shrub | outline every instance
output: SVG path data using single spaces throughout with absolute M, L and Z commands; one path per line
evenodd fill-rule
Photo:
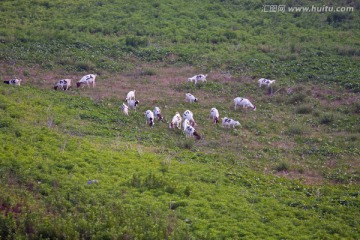
M 301 126 L 291 126 L 287 131 L 288 134 L 291 135 L 300 135 L 304 133 L 303 127 Z
M 325 114 L 321 115 L 319 119 L 319 123 L 322 124 L 327 125 L 333 122 L 334 120 L 334 116 L 330 114 Z
M 303 105 L 301 106 L 300 106 L 294 111 L 298 114 L 310 114 L 312 111 L 312 107 L 308 105 Z
M 129 46 L 137 48 L 138 47 L 144 47 L 148 46 L 149 43 L 147 38 L 145 37 L 131 36 L 127 36 L 125 40 L 125 41 L 126 46 Z
M 275 165 L 275 170 L 279 172 L 284 172 L 289 171 L 290 167 L 288 163 L 283 161 L 281 162 L 276 166 Z
M 293 95 L 288 99 L 287 103 L 296 105 L 297 104 L 301 103 L 306 101 L 307 97 L 308 96 L 303 93 L 297 93 Z

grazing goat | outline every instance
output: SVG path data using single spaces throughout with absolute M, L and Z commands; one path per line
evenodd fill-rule
M 198 98 L 197 98 L 193 95 L 189 93 L 186 93 L 186 97 L 185 100 L 191 102 L 189 103 L 198 102 Z
M 183 124 L 183 130 L 185 133 L 186 130 L 186 128 L 189 124 L 190 126 L 190 121 L 188 119 L 184 119 Z
M 261 87 L 263 85 L 268 86 L 266 87 L 270 87 L 273 83 L 275 83 L 276 80 L 271 80 L 263 78 L 261 78 L 257 81 L 259 82 L 259 87 Z
M 200 75 L 196 75 L 190 78 L 188 78 L 188 82 L 195 82 L 196 85 L 198 82 L 199 81 L 204 82 L 206 81 L 207 73 L 206 75 L 202 74 L 198 74 Z
M 240 122 L 226 117 L 222 118 L 222 126 L 225 127 L 230 127 L 228 128 L 232 127 L 235 128 L 235 126 L 241 126 Z
M 182 118 L 180 114 L 178 113 L 180 112 L 176 112 L 173 118 L 172 117 L 172 121 L 169 124 L 169 128 L 171 128 L 178 127 L 176 128 L 181 129 L 181 124 Z
M 69 89 L 71 86 L 71 79 L 62 79 L 55 83 L 54 88 L 54 90 L 57 90 L 59 88 L 65 91 Z
M 20 86 L 20 84 L 22 80 L 20 79 L 12 79 L 8 81 L 4 81 L 5 84 L 14 85 Z
M 129 100 L 127 101 L 129 108 L 130 108 L 134 110 L 135 112 L 137 107 L 137 106 L 139 103 L 139 101 L 137 100 Z
M 196 124 L 196 123 L 193 117 L 193 113 L 189 110 L 186 110 L 183 114 L 183 118 L 186 119 L 188 119 L 190 123 L 190 125 L 194 127 Z
M 153 111 L 154 115 L 158 118 L 158 121 L 162 121 L 164 119 L 162 115 L 161 116 L 161 111 L 159 107 L 155 107 Z
M 129 107 L 125 104 L 123 103 L 121 107 L 122 111 L 125 115 L 128 115 L 128 111 Z
M 89 88 L 91 83 L 93 88 L 95 87 L 95 80 L 97 76 L 96 74 L 89 74 L 84 76 L 80 79 L 81 80 L 77 82 L 77 88 L 78 88 L 83 85 L 86 84 Z
M 194 137 L 198 140 L 202 139 L 201 138 L 201 136 L 196 132 L 195 128 L 190 125 L 189 126 L 189 121 L 190 120 L 186 119 L 184 121 L 184 131 L 186 135 L 187 138 Z
M 146 120 L 146 124 L 149 124 L 149 126 L 153 126 L 154 124 L 154 114 L 151 110 L 147 110 L 144 114 L 145 114 Z
M 212 119 L 214 124 L 218 123 L 219 121 L 219 113 L 217 109 L 215 108 L 211 108 L 210 114 L 210 118 Z
M 135 90 L 128 92 L 126 97 L 125 101 L 134 100 L 135 100 Z
M 253 109 L 254 111 L 256 110 L 256 106 L 252 104 L 249 100 L 245 98 L 238 97 L 234 99 L 235 109 L 236 110 L 237 110 L 237 106 L 241 106 L 246 109 L 249 108 Z

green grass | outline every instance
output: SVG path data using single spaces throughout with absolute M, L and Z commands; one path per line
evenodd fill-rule
M 1 1 L 0 34 L 1 49 L 0 60 L 16 64 L 38 64 L 47 69 L 64 68 L 70 71 L 126 71 L 134 68 L 137 62 L 164 62 L 170 64 L 191 64 L 206 72 L 216 69 L 230 72 L 235 75 L 245 75 L 259 77 L 268 77 L 288 84 L 296 81 L 338 83 L 358 93 L 360 86 L 356 80 L 359 67 L 359 50 L 358 46 L 360 19 L 356 13 L 360 7 L 354 2 L 332 1 L 330 5 L 355 7 L 353 12 L 341 13 L 328 12 L 324 13 L 269 13 L 263 11 L 266 4 L 283 4 L 287 6 L 296 6 L 292 1 L 274 2 L 242 1 L 223 1 L 218 3 L 206 1 L 188 3 L 172 1 L 142 2 L 135 3 L 127 0 L 87 1 L 52 1 L 41 0 L 16 2 Z M 319 2 L 307 0 L 297 6 L 319 6 Z
M 359 235 L 359 173 L 360 138 L 359 117 L 360 107 L 358 74 L 359 64 L 359 5 L 355 2 L 332 1 L 322 3 L 336 6 L 351 5 L 356 9 L 351 13 L 263 13 L 263 4 L 282 4 L 293 6 L 295 2 L 227 1 L 132 2 L 123 0 L 69 1 L 6 1 L 0 3 L 0 63 L 1 81 L 20 76 L 23 80 L 21 88 L 0 83 L 0 239 L 296 239 L 357 239 Z M 143 112 L 156 106 L 160 107 L 168 122 L 176 111 L 182 112 L 189 108 L 193 111 L 202 140 L 186 139 L 181 130 L 169 129 L 166 123 L 158 123 L 152 128 L 146 127 Z M 75 80 L 86 73 L 97 73 L 97 88 L 73 89 L 67 92 L 50 90 L 55 81 L 65 77 Z M 208 117 L 211 107 L 217 107 L 221 117 L 230 117 L 240 121 L 242 127 L 227 129 L 213 125 Z M 134 88 L 140 101 L 139 110 L 125 117 L 119 109 L 128 91 Z M 238 96 L 250 98 L 257 107 L 257 111 L 234 110 L 232 100 Z M 258 88 L 257 81 L 261 76 L 277 79 L 272 97 L 266 88 Z M 208 82 L 196 85 L 186 82 L 187 78 L 201 72 L 209 74 Z M 199 97 L 199 103 L 191 104 L 183 102 L 187 91 Z M 316 1 L 302 1 L 301 6 L 317 5 Z
M 355 239 L 359 235 L 357 213 L 359 208 L 358 173 L 352 172 L 347 162 L 358 157 L 358 137 L 333 139 L 329 134 L 320 138 L 315 133 L 311 139 L 298 133 L 274 135 L 275 127 L 262 125 L 273 107 L 271 101 L 261 107 L 257 122 L 242 120 L 243 129 L 229 131 L 206 124 L 202 126 L 202 133 L 207 142 L 199 143 L 185 139 L 184 135 L 168 129 L 166 125 L 156 124 L 153 130 L 144 126 L 142 113 L 131 112 L 130 117 L 123 116 L 118 108 L 114 108 L 112 100 L 93 101 L 87 97 L 77 96 L 76 91 L 67 93 L 44 90 L 26 86 L 16 87 L 1 85 L 1 168 L 0 226 L 2 237 L 51 238 L 71 239 L 78 238 L 138 238 L 173 239 L 264 238 L 270 237 L 290 238 L 289 229 L 306 238 L 331 238 L 335 237 Z M 306 179 L 306 174 L 315 169 L 321 171 L 325 180 L 338 182 L 342 184 L 304 185 L 300 180 L 289 180 L 270 173 L 300 171 Z M 269 148 L 273 142 L 280 142 L 284 140 L 297 142 L 293 149 Z M 207 116 L 207 105 L 212 103 L 208 100 L 193 108 L 199 118 Z M 211 145 L 219 141 L 218 137 L 225 134 L 229 140 L 221 145 Z M 333 167 L 325 160 L 330 157 L 338 160 Z M 326 131 L 336 128 L 330 124 L 320 125 Z M 256 141 L 261 145 L 256 148 L 250 146 Z M 254 112 L 247 112 L 249 118 L 255 117 Z M 241 145 L 235 145 L 239 140 L 240 135 L 242 139 Z M 296 158 L 289 162 L 285 157 Z M 204 91 L 212 91 L 209 86 Z M 265 167 L 267 174 L 261 172 Z M 215 147 L 219 152 L 212 152 Z

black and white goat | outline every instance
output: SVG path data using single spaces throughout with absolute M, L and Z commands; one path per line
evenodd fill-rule
M 96 74 L 90 74 L 83 76 L 77 83 L 77 88 L 78 88 L 84 85 L 85 83 L 89 88 L 91 83 L 93 88 L 94 88 L 96 84 L 95 85 L 95 81 L 97 76 Z
M 148 126 L 153 126 L 154 124 L 154 113 L 150 110 L 146 110 L 144 114 L 145 114 L 146 122 L 146 124 L 150 125 Z
M 181 126 L 182 118 L 179 112 L 176 112 L 172 119 L 172 120 L 169 124 L 169 128 L 173 128 L 178 127 L 176 128 L 181 129 Z
M 158 121 L 163 121 L 164 118 L 163 117 L 161 114 L 161 111 L 159 107 L 154 107 L 153 114 L 154 112 L 154 114 L 158 119 Z
M 201 137 L 196 131 L 194 127 L 189 124 L 190 123 L 188 119 L 186 119 L 184 120 L 183 129 L 185 133 L 187 139 L 188 138 L 194 137 L 198 140 L 202 139 L 201 138 Z
M 202 74 L 197 74 L 199 75 L 196 75 L 190 78 L 188 78 L 188 82 L 194 82 L 196 84 L 199 82 L 204 82 L 208 80 L 206 80 L 207 74 L 206 75 Z
M 215 124 L 219 122 L 219 113 L 217 109 L 215 108 L 211 108 L 210 113 L 210 117 L 213 121 L 214 125 Z
M 236 110 L 237 110 L 237 106 L 241 106 L 245 109 L 250 108 L 254 110 L 254 111 L 256 110 L 256 106 L 252 104 L 249 100 L 245 98 L 238 97 L 234 99 L 235 109 Z
M 10 79 L 12 80 L 4 81 L 5 84 L 14 85 L 20 86 L 22 80 L 20 79 Z
M 226 117 L 222 118 L 222 126 L 224 127 L 228 127 L 228 128 L 232 127 L 235 128 L 235 126 L 241 126 L 240 122 Z
M 190 110 L 186 110 L 183 114 L 183 118 L 186 119 L 188 119 L 190 123 L 190 125 L 194 127 L 196 124 L 195 120 L 194 119 L 193 114 Z
M 140 103 L 139 100 L 128 100 L 127 103 L 128 103 L 128 107 L 134 110 L 135 111 L 136 111 L 137 107 L 139 104 Z
M 59 88 L 65 91 L 69 89 L 71 86 L 71 79 L 62 79 L 55 83 L 54 88 L 54 90 L 57 90 Z
M 261 78 L 257 81 L 259 82 L 259 87 L 263 87 L 261 86 L 264 85 L 268 87 L 269 87 L 277 81 L 275 80 L 270 80 L 265 78 Z
M 189 103 L 198 102 L 198 98 L 197 98 L 193 95 L 190 93 L 186 93 L 186 97 L 185 100 L 191 102 Z

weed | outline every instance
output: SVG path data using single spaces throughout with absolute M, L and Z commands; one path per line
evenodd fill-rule
M 334 115 L 330 114 L 323 114 L 319 116 L 319 123 L 322 124 L 327 125 L 333 123 L 334 119 Z
M 298 107 L 295 110 L 296 113 L 299 114 L 308 114 L 312 113 L 313 108 L 309 105 L 302 105 Z

